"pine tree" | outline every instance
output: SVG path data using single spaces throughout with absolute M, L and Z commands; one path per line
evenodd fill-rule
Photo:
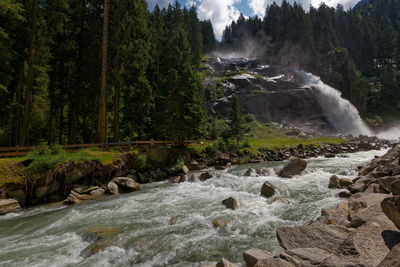
M 239 143 L 241 139 L 242 139 L 246 129 L 245 124 L 245 120 L 243 115 L 241 109 L 238 99 L 236 95 L 235 94 L 232 98 L 231 107 L 229 118 L 229 122 L 230 134 L 231 136 L 236 142 L 237 147 L 239 147 Z

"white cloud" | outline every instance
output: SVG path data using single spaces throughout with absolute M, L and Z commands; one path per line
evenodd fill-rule
M 310 4 L 315 7 L 317 7 L 323 2 L 329 6 L 334 7 L 335 7 L 339 4 L 342 4 L 346 10 L 347 9 L 351 8 L 360 0 L 298 0 L 297 2 L 301 3 L 304 9 L 308 10 L 310 5 Z M 263 17 L 265 14 L 265 12 L 267 5 L 270 5 L 275 1 L 279 6 L 282 2 L 282 0 L 249 0 L 248 4 L 249 6 L 252 10 L 254 14 Z M 294 4 L 294 0 L 289 0 L 287 1 Z
M 200 0 L 198 7 L 198 12 L 200 20 L 210 19 L 213 25 L 214 31 L 217 39 L 222 39 L 223 30 L 225 29 L 226 25 L 230 24 L 233 20 L 237 20 L 240 15 L 240 11 L 235 7 L 235 3 L 241 0 Z

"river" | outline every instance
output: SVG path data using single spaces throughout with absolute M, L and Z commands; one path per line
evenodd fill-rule
M 366 164 L 376 155 L 383 155 L 387 150 L 349 153 L 347 158 L 339 157 L 329 159 L 322 157 L 307 160 L 309 164 L 303 174 L 291 179 L 280 178 L 274 173 L 283 166 L 284 162 L 272 162 L 239 166 L 235 166 L 223 171 L 214 171 L 215 177 L 204 182 L 175 184 L 157 183 L 142 186 L 142 190 L 134 193 L 115 196 L 106 196 L 93 201 L 87 201 L 79 205 L 64 207 L 45 206 L 32 208 L 0 217 L 0 266 L 199 266 L 203 263 L 217 261 L 223 256 L 232 262 L 243 263 L 242 252 L 250 248 L 265 249 L 275 253 L 282 251 L 276 238 L 275 233 L 277 227 L 303 224 L 318 217 L 322 208 L 333 207 L 342 200 L 335 196 L 339 190 L 328 189 L 329 178 L 333 173 L 343 177 L 355 178 L 357 166 Z M 82 234 L 94 227 L 114 227 L 117 233 L 106 240 L 108 247 L 95 255 L 85 258 L 80 256 L 81 251 L 90 244 L 82 240 Z M 277 187 L 277 198 L 273 197 L 268 199 L 259 195 L 262 183 L 267 180 Z M 262 177 L 243 177 L 242 174 L 250 167 L 264 167 L 269 169 L 270 175 Z M 221 204 L 222 200 L 231 196 L 238 200 L 238 210 L 228 210 Z M 228 221 L 228 227 L 215 229 L 211 221 L 222 218 Z M 176 224 L 170 225 L 171 216 L 176 218 Z

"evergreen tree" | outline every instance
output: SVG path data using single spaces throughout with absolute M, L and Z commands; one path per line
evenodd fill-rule
M 236 142 L 237 147 L 239 147 L 239 143 L 240 141 L 243 137 L 245 133 L 246 128 L 245 125 L 245 121 L 238 99 L 236 95 L 235 94 L 232 98 L 230 114 L 229 115 L 229 124 L 230 134 L 231 136 Z

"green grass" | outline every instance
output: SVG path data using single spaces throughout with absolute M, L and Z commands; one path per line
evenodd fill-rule
M 295 146 L 299 144 L 305 145 L 309 145 L 313 144 L 315 145 L 328 144 L 339 144 L 345 142 L 345 140 L 341 138 L 320 137 L 308 138 L 304 138 L 292 137 L 288 135 L 292 130 L 286 130 L 280 129 L 273 124 L 259 124 L 254 126 L 249 137 L 247 139 L 250 145 L 253 150 L 257 150 L 262 147 L 270 149 L 280 147 L 284 147 Z

